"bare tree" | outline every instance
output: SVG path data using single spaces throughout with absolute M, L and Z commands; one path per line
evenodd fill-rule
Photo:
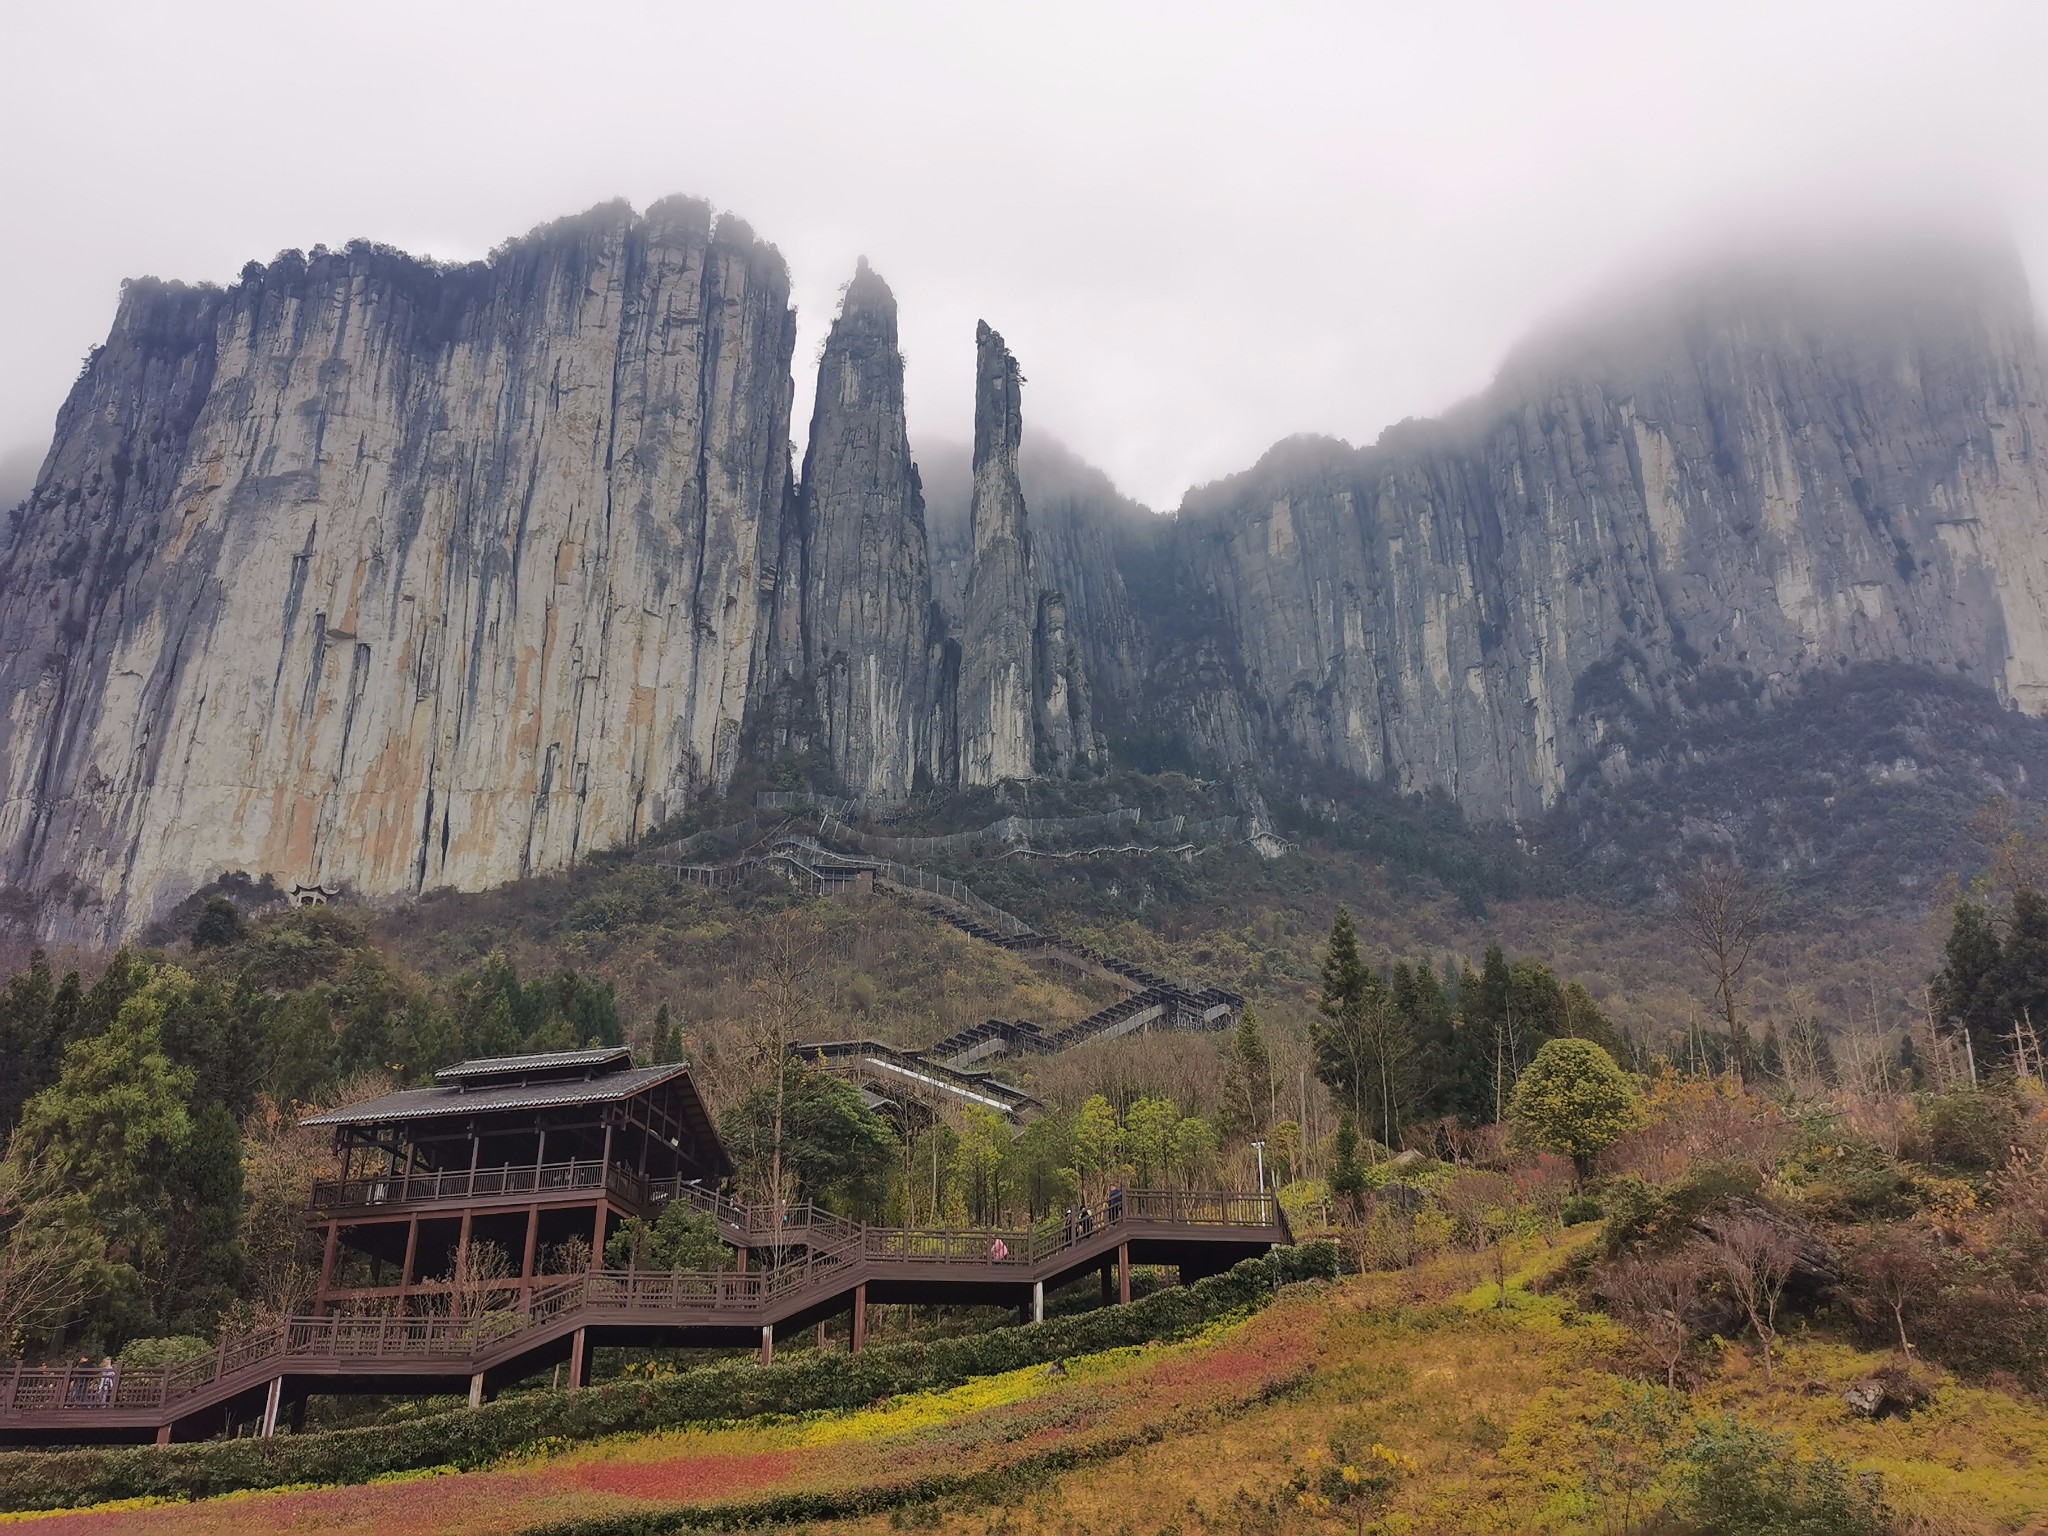
M 1908 1224 L 1867 1232 L 1847 1247 L 1844 1258 L 1852 1310 L 1867 1323 L 1889 1321 L 1897 1336 L 1901 1352 L 1909 1354 L 1914 1350 L 1905 1325 L 1908 1312 L 1921 1312 L 1937 1295 L 1947 1268 L 1946 1259 L 1925 1229 Z
M 459 1246 L 448 1275 L 447 1312 L 450 1317 L 472 1327 L 488 1329 L 496 1320 L 513 1316 L 516 1272 L 505 1248 L 489 1241 L 472 1241 Z
M 1649 1258 L 1627 1257 L 1610 1267 L 1601 1285 L 1618 1317 L 1642 1338 L 1665 1373 L 1666 1388 L 1676 1389 L 1678 1371 L 1698 1333 L 1703 1257 L 1696 1247 L 1689 1245 L 1671 1254 Z
M 1495 1307 L 1505 1307 L 1505 1240 L 1515 1232 L 1520 1211 L 1514 1182 L 1498 1172 L 1466 1172 L 1455 1175 L 1444 1188 L 1441 1196 L 1446 1210 L 1455 1223 L 1458 1235 L 1476 1257 L 1491 1256 L 1497 1291 Z
M 773 1107 L 766 1166 L 753 1169 L 760 1193 L 776 1213 L 772 1245 L 778 1263 L 781 1257 L 784 1211 L 794 1198 L 796 1179 L 784 1159 L 786 1101 L 790 1047 L 798 1041 L 816 1008 L 820 960 L 827 936 L 814 918 L 799 909 L 782 913 L 766 927 L 759 971 L 750 987 L 754 1005 L 746 1022 L 749 1064 L 757 1085 L 765 1074 L 772 1074 Z
M 1738 1214 L 1724 1219 L 1707 1244 L 1704 1252 L 1750 1322 L 1762 1345 L 1766 1380 L 1772 1380 L 1776 1314 L 1786 1285 L 1799 1262 L 1799 1249 L 1781 1227 L 1760 1215 Z
M 1738 1074 L 1747 1077 L 1751 1066 L 1748 1036 L 1738 1008 L 1740 981 L 1755 946 L 1765 931 L 1770 911 L 1769 893 L 1753 883 L 1735 861 L 1708 859 L 1678 883 L 1678 919 L 1682 934 L 1706 965 L 1714 981 L 1715 1005 L 1726 1024 Z

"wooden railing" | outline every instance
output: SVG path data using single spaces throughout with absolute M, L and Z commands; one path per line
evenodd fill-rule
M 1188 1227 L 1286 1232 L 1276 1198 L 1268 1194 L 1134 1190 L 1021 1229 L 870 1228 L 803 1202 L 783 1209 L 738 1204 L 697 1186 L 669 1183 L 653 1189 L 659 1199 L 685 1198 L 714 1213 L 722 1224 L 752 1233 L 783 1231 L 803 1247 L 803 1257 L 751 1272 L 651 1272 L 596 1270 L 534 1290 L 524 1308 L 500 1308 L 467 1315 L 346 1314 L 297 1318 L 221 1341 L 212 1353 L 174 1366 L 157 1368 L 8 1366 L 0 1369 L 0 1414 L 49 1410 L 158 1409 L 259 1365 L 284 1370 L 290 1361 L 361 1360 L 438 1360 L 468 1363 L 584 1310 L 626 1311 L 684 1317 L 692 1313 L 767 1314 L 793 1296 L 842 1288 L 855 1268 L 875 1264 L 981 1268 L 994 1277 L 1021 1276 L 1051 1257 L 1130 1227 Z
M 454 1170 L 381 1173 L 315 1181 L 311 1204 L 322 1211 L 579 1191 L 606 1191 L 644 1210 L 650 1203 L 649 1182 L 630 1169 L 598 1160 L 570 1160 L 565 1162 Z

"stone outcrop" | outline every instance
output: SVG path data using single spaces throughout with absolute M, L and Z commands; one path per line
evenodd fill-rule
M 925 751 L 931 695 L 931 586 L 921 490 L 907 437 L 895 296 L 862 259 L 823 350 L 799 505 L 802 548 L 800 642 L 803 674 L 834 769 L 847 793 L 896 801 L 908 797 Z
M 441 269 L 365 244 L 251 265 L 229 290 L 136 282 L 61 414 L 49 460 L 0 548 L 0 841 L 11 891 L 41 897 L 44 932 L 90 939 L 128 930 L 223 869 L 378 894 L 503 881 L 633 837 L 732 773 L 749 689 L 763 545 L 773 557 L 787 488 L 792 315 L 783 260 L 741 224 L 675 199 L 638 215 L 616 204 L 541 230 L 478 265 Z
M 964 594 L 958 692 L 959 780 L 967 786 L 987 785 L 1033 776 L 1035 756 L 1034 661 L 1037 603 L 1025 506 L 1016 468 L 1022 428 L 1020 370 L 999 335 L 983 323 L 978 326 L 973 477 L 971 509 L 972 556 Z

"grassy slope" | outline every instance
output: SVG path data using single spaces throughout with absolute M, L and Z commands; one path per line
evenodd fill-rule
M 1526 1288 L 1563 1253 L 1532 1246 L 1504 1310 L 1469 1259 L 1299 1293 L 1246 1322 L 1180 1345 L 1114 1352 L 1075 1363 L 1064 1378 L 1026 1370 L 841 1416 L 646 1436 L 541 1451 L 486 1473 L 400 1481 L 348 1490 L 262 1494 L 176 1507 L 50 1517 L 35 1526 L 51 1532 L 421 1531 L 510 1533 L 636 1513 L 649 1530 L 764 1515 L 804 1493 L 852 1514 L 836 1520 L 814 1505 L 812 1529 L 870 1533 L 911 1525 L 961 1533 L 1266 1532 L 1351 1528 L 1306 1517 L 1293 1503 L 1290 1479 L 1328 1441 L 1383 1442 L 1414 1458 L 1418 1468 L 1397 1486 L 1385 1530 L 1596 1532 L 1613 1512 L 1586 1495 L 1592 1419 L 1619 1397 L 1628 1342 L 1611 1323 Z M 2048 1407 L 1944 1381 L 1928 1406 L 1906 1419 L 1864 1422 L 1844 1407 L 1840 1391 L 1882 1360 L 1827 1340 L 1796 1339 L 1771 1385 L 1734 1344 L 1686 1406 L 1695 1416 L 1730 1411 L 1886 1476 L 1892 1507 L 1923 1531 L 2022 1533 L 2048 1504 Z

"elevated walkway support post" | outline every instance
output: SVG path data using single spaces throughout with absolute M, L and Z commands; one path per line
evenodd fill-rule
M 760 1361 L 764 1366 L 772 1363 L 774 1344 L 773 1324 L 763 1324 L 761 1330 Z
M 1033 1282 L 1032 1291 L 1030 1320 L 1034 1323 L 1044 1322 L 1044 1283 L 1042 1279 Z
M 573 1333 L 570 1353 L 568 1386 L 571 1391 L 579 1389 L 585 1384 L 588 1363 L 586 1329 L 579 1327 Z
M 267 1439 L 275 1435 L 281 1413 L 284 1379 L 282 1375 L 270 1379 L 268 1384 L 260 1428 L 260 1436 Z
M 1117 1251 L 1117 1261 L 1119 1304 L 1129 1305 L 1131 1298 L 1130 1244 L 1126 1241 L 1119 1244 Z
M 468 1406 L 473 1409 L 480 1407 L 484 1401 L 485 1377 L 484 1372 L 476 1372 L 470 1379 Z
M 867 1287 L 864 1281 L 855 1286 L 853 1303 L 851 1352 L 857 1354 L 864 1349 L 866 1334 L 866 1305 Z

